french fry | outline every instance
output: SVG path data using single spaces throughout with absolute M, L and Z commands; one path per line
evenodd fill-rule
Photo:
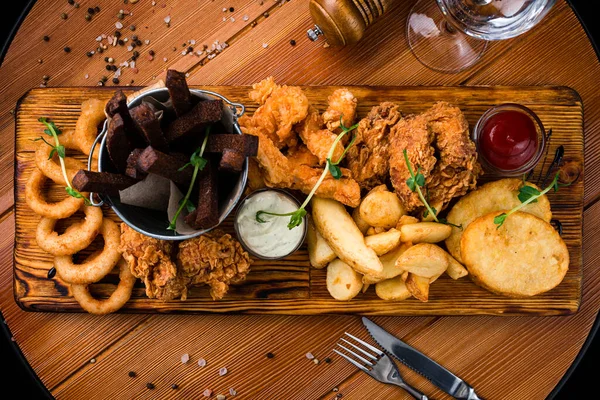
M 447 254 L 448 262 L 448 267 L 446 271 L 447 275 L 449 275 L 452 279 L 456 280 L 468 275 L 468 270 L 453 257 L 449 254 Z
M 339 258 L 357 271 L 363 274 L 379 274 L 383 269 L 381 262 L 374 251 L 366 246 L 364 237 L 355 223 L 342 204 L 334 200 L 315 197 L 312 200 L 312 211 L 313 221 L 316 228 Z
M 327 268 L 327 273 L 326 282 L 327 288 L 331 296 L 337 300 L 349 300 L 355 297 L 361 290 L 363 286 L 362 280 L 362 276 L 351 267 L 340 259 L 336 259 L 329 264 Z
M 409 273 L 405 282 L 406 286 L 408 290 L 414 297 L 423 302 L 428 302 L 430 279 L 422 277 L 412 273 Z
M 413 246 L 406 250 L 398 259 L 395 266 L 398 268 L 428 279 L 445 272 L 448 267 L 448 263 L 447 253 L 437 246 L 433 244 L 425 243 L 421 243 Z
M 353 210 L 352 217 L 360 231 L 365 235 L 371 226 L 365 221 L 360 217 L 359 207 L 358 209 L 358 207 Z
M 383 266 L 383 270 L 377 275 L 363 275 L 363 283 L 366 284 L 378 283 L 384 280 L 392 278 L 399 275 L 405 271 L 396 266 L 396 261 L 410 246 L 402 244 L 394 250 L 384 255 L 379 258 Z
M 365 238 L 365 242 L 367 246 L 374 250 L 378 256 L 384 255 L 392 250 L 397 247 L 400 243 L 401 235 L 400 231 L 393 228 L 388 231 L 372 235 Z
M 400 276 L 399 276 L 379 282 L 375 286 L 375 290 L 378 297 L 384 300 L 404 300 L 412 296 L 411 292 L 409 291 L 407 286 Z
M 378 234 L 386 231 L 386 229 L 382 227 L 369 227 L 369 228 L 366 233 L 366 236 L 370 236 Z
M 362 201 L 358 208 L 361 219 L 374 227 L 381 227 L 387 229 L 395 227 L 401 217 L 406 214 L 405 210 L 397 195 L 389 191 L 375 188 L 368 193 Z
M 402 234 L 402 241 L 416 243 L 437 243 L 442 241 L 449 237 L 453 229 L 449 225 L 433 222 L 418 222 L 420 223 L 408 224 L 401 226 L 400 230 Z
M 308 220 L 307 239 L 308 250 L 310 263 L 313 267 L 318 269 L 326 267 L 327 265 L 337 257 L 335 253 L 315 227 L 311 217 L 309 216 Z

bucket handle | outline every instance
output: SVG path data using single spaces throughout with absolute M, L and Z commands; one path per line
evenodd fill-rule
M 88 156 L 88 161 L 87 170 L 92 172 L 93 156 L 96 147 L 106 134 L 107 132 L 107 128 L 108 120 L 105 120 L 103 129 L 101 133 L 96 137 L 91 147 L 90 152 Z M 98 207 L 102 206 L 104 203 L 104 201 L 100 195 L 98 195 L 100 201 L 96 203 L 94 196 L 94 192 L 90 192 L 89 197 L 90 204 L 93 206 Z M 98 162 L 99 164 L 99 159 Z

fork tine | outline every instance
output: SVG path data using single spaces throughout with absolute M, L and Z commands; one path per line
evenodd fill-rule
M 357 358 L 364 363 L 370 366 L 371 366 L 375 365 L 368 360 L 353 352 L 353 351 L 338 343 L 337 345 L 345 350 L 356 358 Z
M 365 372 L 369 373 L 370 371 L 362 365 L 346 355 L 340 352 L 335 349 L 333 349 L 334 352 L 341 356 L 354 365 Z
M 383 352 L 377 348 L 358 338 L 352 335 L 347 332 L 344 333 L 356 341 L 369 349 L 373 351 L 378 355 L 380 356 L 383 355 Z
M 373 360 L 377 360 L 377 358 L 378 357 L 374 356 L 361 348 L 350 342 L 342 338 L 341 339 L 341 340 L 353 347 L 357 350 L 364 354 Z

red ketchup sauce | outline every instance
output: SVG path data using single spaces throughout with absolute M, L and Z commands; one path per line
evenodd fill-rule
M 524 165 L 533 158 L 536 153 L 538 144 L 536 128 L 531 118 L 527 115 L 518 111 L 509 110 L 496 113 L 486 121 L 481 133 L 480 144 L 480 150 L 487 161 L 494 166 L 500 169 L 507 170 L 514 170 Z

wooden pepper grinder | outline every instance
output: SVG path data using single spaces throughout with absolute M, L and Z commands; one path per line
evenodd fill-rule
M 389 8 L 393 0 L 310 0 L 309 9 L 314 22 L 315 26 L 307 31 L 308 37 L 313 41 L 317 40 L 319 35 L 324 35 L 328 43 L 333 46 L 343 46 L 358 42 L 363 36 L 368 27 Z

